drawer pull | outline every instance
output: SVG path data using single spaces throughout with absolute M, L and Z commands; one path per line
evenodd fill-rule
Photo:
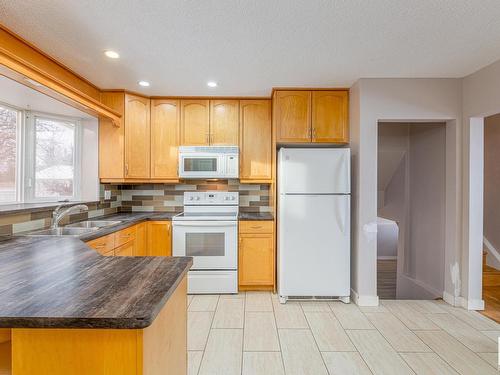
M 263 227 L 261 226 L 251 226 L 252 229 L 260 229 Z

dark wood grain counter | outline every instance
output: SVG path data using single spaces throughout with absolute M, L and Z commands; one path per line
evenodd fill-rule
M 104 257 L 88 247 L 81 239 L 68 237 L 7 237 L 0 240 L 0 327 L 21 328 L 144 328 L 150 325 L 192 265 L 192 259 L 188 257 Z

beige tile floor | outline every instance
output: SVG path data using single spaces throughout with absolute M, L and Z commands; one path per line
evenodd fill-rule
M 477 313 L 451 307 L 442 301 L 405 301 L 383 300 L 379 307 L 360 308 L 353 304 L 346 305 L 339 302 L 288 302 L 285 306 L 279 303 L 276 295 L 266 292 L 249 292 L 236 295 L 207 295 L 188 296 L 188 375 L 318 375 L 381 374 L 385 375 L 420 374 L 447 374 L 480 375 L 497 374 L 497 339 L 500 334 L 500 325 Z

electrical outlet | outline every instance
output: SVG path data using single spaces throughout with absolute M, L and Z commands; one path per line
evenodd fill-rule
M 104 199 L 106 200 L 110 200 L 111 198 L 111 191 L 109 190 L 105 190 L 104 193 Z

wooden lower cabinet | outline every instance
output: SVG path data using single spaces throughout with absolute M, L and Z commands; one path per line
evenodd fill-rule
M 147 233 L 148 240 L 147 251 L 147 256 L 172 256 L 172 247 L 171 243 L 172 239 L 171 230 L 171 223 L 167 221 L 147 221 L 148 228 Z
M 114 249 L 114 256 L 132 256 L 136 255 L 135 252 L 135 240 L 132 240 L 125 244 L 118 247 Z
M 147 224 L 148 223 L 145 222 L 138 224 L 136 226 L 136 235 L 135 242 L 134 255 L 137 256 L 146 256 L 147 254 Z
M 5 328 L 0 328 L 0 375 L 6 375 L 12 373 L 11 356 L 11 329 Z
M 142 329 L 44 329 L 12 328 L 12 373 L 20 375 L 30 374 L 45 375 L 79 375 L 102 374 L 139 375 L 187 375 L 187 281 L 185 276 L 182 281 L 149 327 Z
M 86 242 L 88 246 L 94 249 L 102 255 L 106 255 L 110 253 L 110 252 L 113 253 L 115 246 L 115 233 L 108 235 Z
M 171 230 L 171 222 L 167 221 L 146 221 L 116 232 L 87 242 L 87 245 L 95 250 L 104 256 L 172 256 L 172 248 L 171 241 L 172 237 Z
M 249 290 L 274 289 L 275 281 L 275 262 L 274 239 L 274 222 L 270 221 L 266 222 L 258 221 L 241 221 L 239 228 L 239 264 L 238 266 L 239 290 Z

